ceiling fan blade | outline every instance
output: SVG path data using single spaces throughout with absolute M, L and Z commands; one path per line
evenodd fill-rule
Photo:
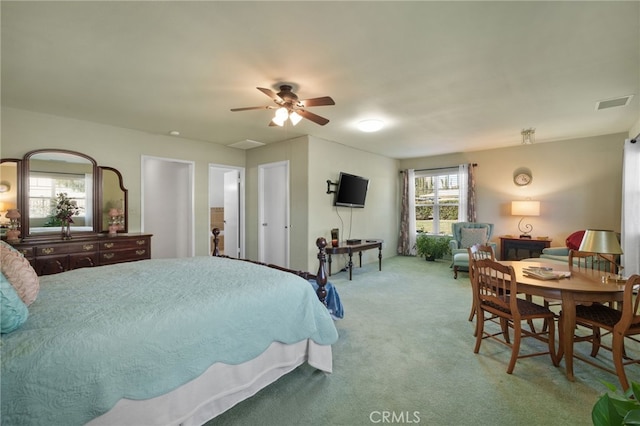
M 279 95 L 272 90 L 267 88 L 263 88 L 257 87 L 258 91 L 259 90 L 268 96 L 272 99 L 278 104 L 282 104 L 284 101 Z
M 303 117 L 317 124 L 322 125 L 326 125 L 329 121 L 329 120 L 325 118 L 305 110 L 301 109 L 298 109 L 294 111 L 296 112 Z
M 329 105 L 335 105 L 335 104 L 334 100 L 330 97 L 328 96 L 324 96 L 326 97 L 322 97 L 307 99 L 299 101 L 304 107 L 324 106 Z
M 257 106 L 253 107 L 249 107 L 237 108 L 233 108 L 230 110 L 234 112 L 241 111 L 251 110 L 266 109 L 272 109 L 275 107 L 269 106 Z

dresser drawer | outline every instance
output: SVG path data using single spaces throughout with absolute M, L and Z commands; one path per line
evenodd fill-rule
M 149 239 L 141 237 L 139 238 L 133 238 L 124 240 L 120 240 L 112 239 L 114 240 L 104 241 L 100 242 L 100 250 L 103 251 L 117 250 L 139 248 L 149 248 Z
M 98 252 L 98 244 L 95 242 L 80 242 L 76 243 L 56 244 L 37 246 L 36 249 L 36 256 L 45 256 L 75 253 Z
M 106 251 L 100 251 L 100 264 L 103 265 L 122 262 L 131 261 L 141 260 L 150 258 L 150 251 L 148 247 L 144 247 L 140 248 L 135 248 L 122 250 Z

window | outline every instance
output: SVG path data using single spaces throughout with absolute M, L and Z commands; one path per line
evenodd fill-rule
M 56 196 L 60 193 L 66 193 L 69 198 L 76 201 L 82 212 L 86 211 L 86 178 L 84 174 L 42 173 L 43 174 L 31 172 L 29 180 L 29 212 L 30 218 L 47 218 L 54 215 L 55 203 Z
M 457 166 L 455 168 L 419 171 L 415 171 L 415 194 L 414 205 L 415 209 L 416 231 L 432 234 L 452 235 L 452 224 L 458 222 L 461 215 L 461 206 L 466 205 L 466 190 L 462 189 L 467 185 L 461 185 L 466 179 Z

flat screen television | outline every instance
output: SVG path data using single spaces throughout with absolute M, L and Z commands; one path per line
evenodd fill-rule
M 359 208 L 363 208 L 365 204 L 369 180 L 363 177 L 341 172 L 335 197 L 334 206 L 341 206 Z

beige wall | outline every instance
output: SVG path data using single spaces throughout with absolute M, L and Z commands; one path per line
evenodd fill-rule
M 550 236 L 553 240 L 552 246 L 563 246 L 566 236 L 576 230 L 588 228 L 602 228 L 620 231 L 621 209 L 622 149 L 626 133 L 529 145 L 519 145 L 507 148 L 406 160 L 401 161 L 401 168 L 424 168 L 456 165 L 460 163 L 477 163 L 477 221 L 495 223 L 494 242 L 499 235 L 510 234 L 519 235 L 517 226 L 520 218 L 510 216 L 510 201 L 530 198 L 541 202 L 541 216 L 528 219 L 534 228 L 532 236 Z M 514 170 L 520 167 L 528 167 L 533 173 L 533 182 L 525 187 L 517 187 L 512 180 Z
M 291 212 L 290 245 L 290 268 L 317 271 L 317 249 L 314 243 L 319 236 L 330 240 L 331 228 L 340 228 L 344 238 L 351 226 L 351 238 L 381 238 L 385 240 L 383 257 L 395 255 L 398 225 L 398 176 L 397 161 L 381 156 L 360 151 L 314 137 L 306 136 L 265 146 L 247 151 L 247 197 L 246 201 L 247 257 L 257 260 L 258 238 L 258 165 L 287 160 L 290 165 L 290 198 Z M 369 178 L 370 182 L 365 209 L 353 209 L 351 218 L 351 209 L 339 207 L 342 223 L 333 204 L 333 195 L 326 194 L 328 179 L 336 181 L 341 170 Z M 363 264 L 377 260 L 377 252 L 370 251 L 363 254 Z
M 208 163 L 224 164 L 243 167 L 246 153 L 242 150 L 224 147 L 208 143 L 130 130 L 83 121 L 7 108 L 2 108 L 2 120 L 0 154 L 2 158 L 20 158 L 28 151 L 45 148 L 62 148 L 82 152 L 94 158 L 99 165 L 114 167 L 122 173 L 125 185 L 129 191 L 129 232 L 137 232 L 141 230 L 141 157 L 144 155 L 183 160 L 195 162 L 195 211 L 196 255 L 208 255 L 209 246 Z
M 247 151 L 223 147 L 208 143 L 147 133 L 3 107 L 0 157 L 22 157 L 27 151 L 43 148 L 63 148 L 79 151 L 94 157 L 99 164 L 119 169 L 129 190 L 130 210 L 130 231 L 140 231 L 141 155 L 195 161 L 196 255 L 208 255 L 209 216 L 208 195 L 208 165 L 212 163 L 246 167 L 246 257 L 257 259 L 257 168 L 259 164 L 290 160 L 291 194 L 291 268 L 313 270 L 317 267 L 315 240 L 319 235 L 329 239 L 331 227 L 341 228 L 341 236 L 356 238 L 384 238 L 384 258 L 395 255 L 398 235 L 400 169 L 450 166 L 465 162 L 477 162 L 478 220 L 496 223 L 496 235 L 517 234 L 518 218 L 509 215 L 510 201 L 529 197 L 542 201 L 541 216 L 530 220 L 534 228 L 533 235 L 549 235 L 556 245 L 562 245 L 567 234 L 577 229 L 599 227 L 620 230 L 622 146 L 625 138 L 635 136 L 640 130 L 640 119 L 628 133 L 507 148 L 399 161 L 349 148 L 340 144 L 312 137 L 303 137 Z M 336 181 L 341 170 L 370 178 L 370 186 L 365 209 L 353 209 L 339 208 L 338 213 L 332 204 L 333 196 L 326 193 L 328 179 Z M 512 180 L 513 171 L 519 167 L 529 167 L 533 173 L 533 184 L 523 188 L 516 187 Z M 367 252 L 363 259 L 364 263 L 377 261 L 375 252 Z
M 399 228 L 399 198 L 400 178 L 397 160 L 353 149 L 337 143 L 310 137 L 309 158 L 309 232 L 306 240 L 314 241 L 321 235 L 329 241 L 331 228 L 340 228 L 340 239 L 352 238 L 357 239 L 375 238 L 384 240 L 383 249 L 383 258 L 396 255 L 396 251 Z M 369 185 L 365 208 L 333 207 L 333 194 L 327 194 L 327 179 L 336 182 L 341 171 L 369 178 Z M 377 261 L 378 254 L 375 250 L 363 252 L 363 264 Z M 317 251 L 313 246 L 309 252 L 308 265 L 317 267 Z M 342 267 L 340 259 L 335 259 L 334 270 Z
M 308 147 L 307 136 L 268 145 L 246 151 L 246 257 L 250 259 L 258 259 L 258 231 L 259 227 L 258 206 L 258 166 L 265 164 L 283 161 L 289 161 L 290 192 L 290 268 L 307 270 L 305 253 L 308 241 L 306 237 L 308 224 L 307 181 L 307 167 Z

